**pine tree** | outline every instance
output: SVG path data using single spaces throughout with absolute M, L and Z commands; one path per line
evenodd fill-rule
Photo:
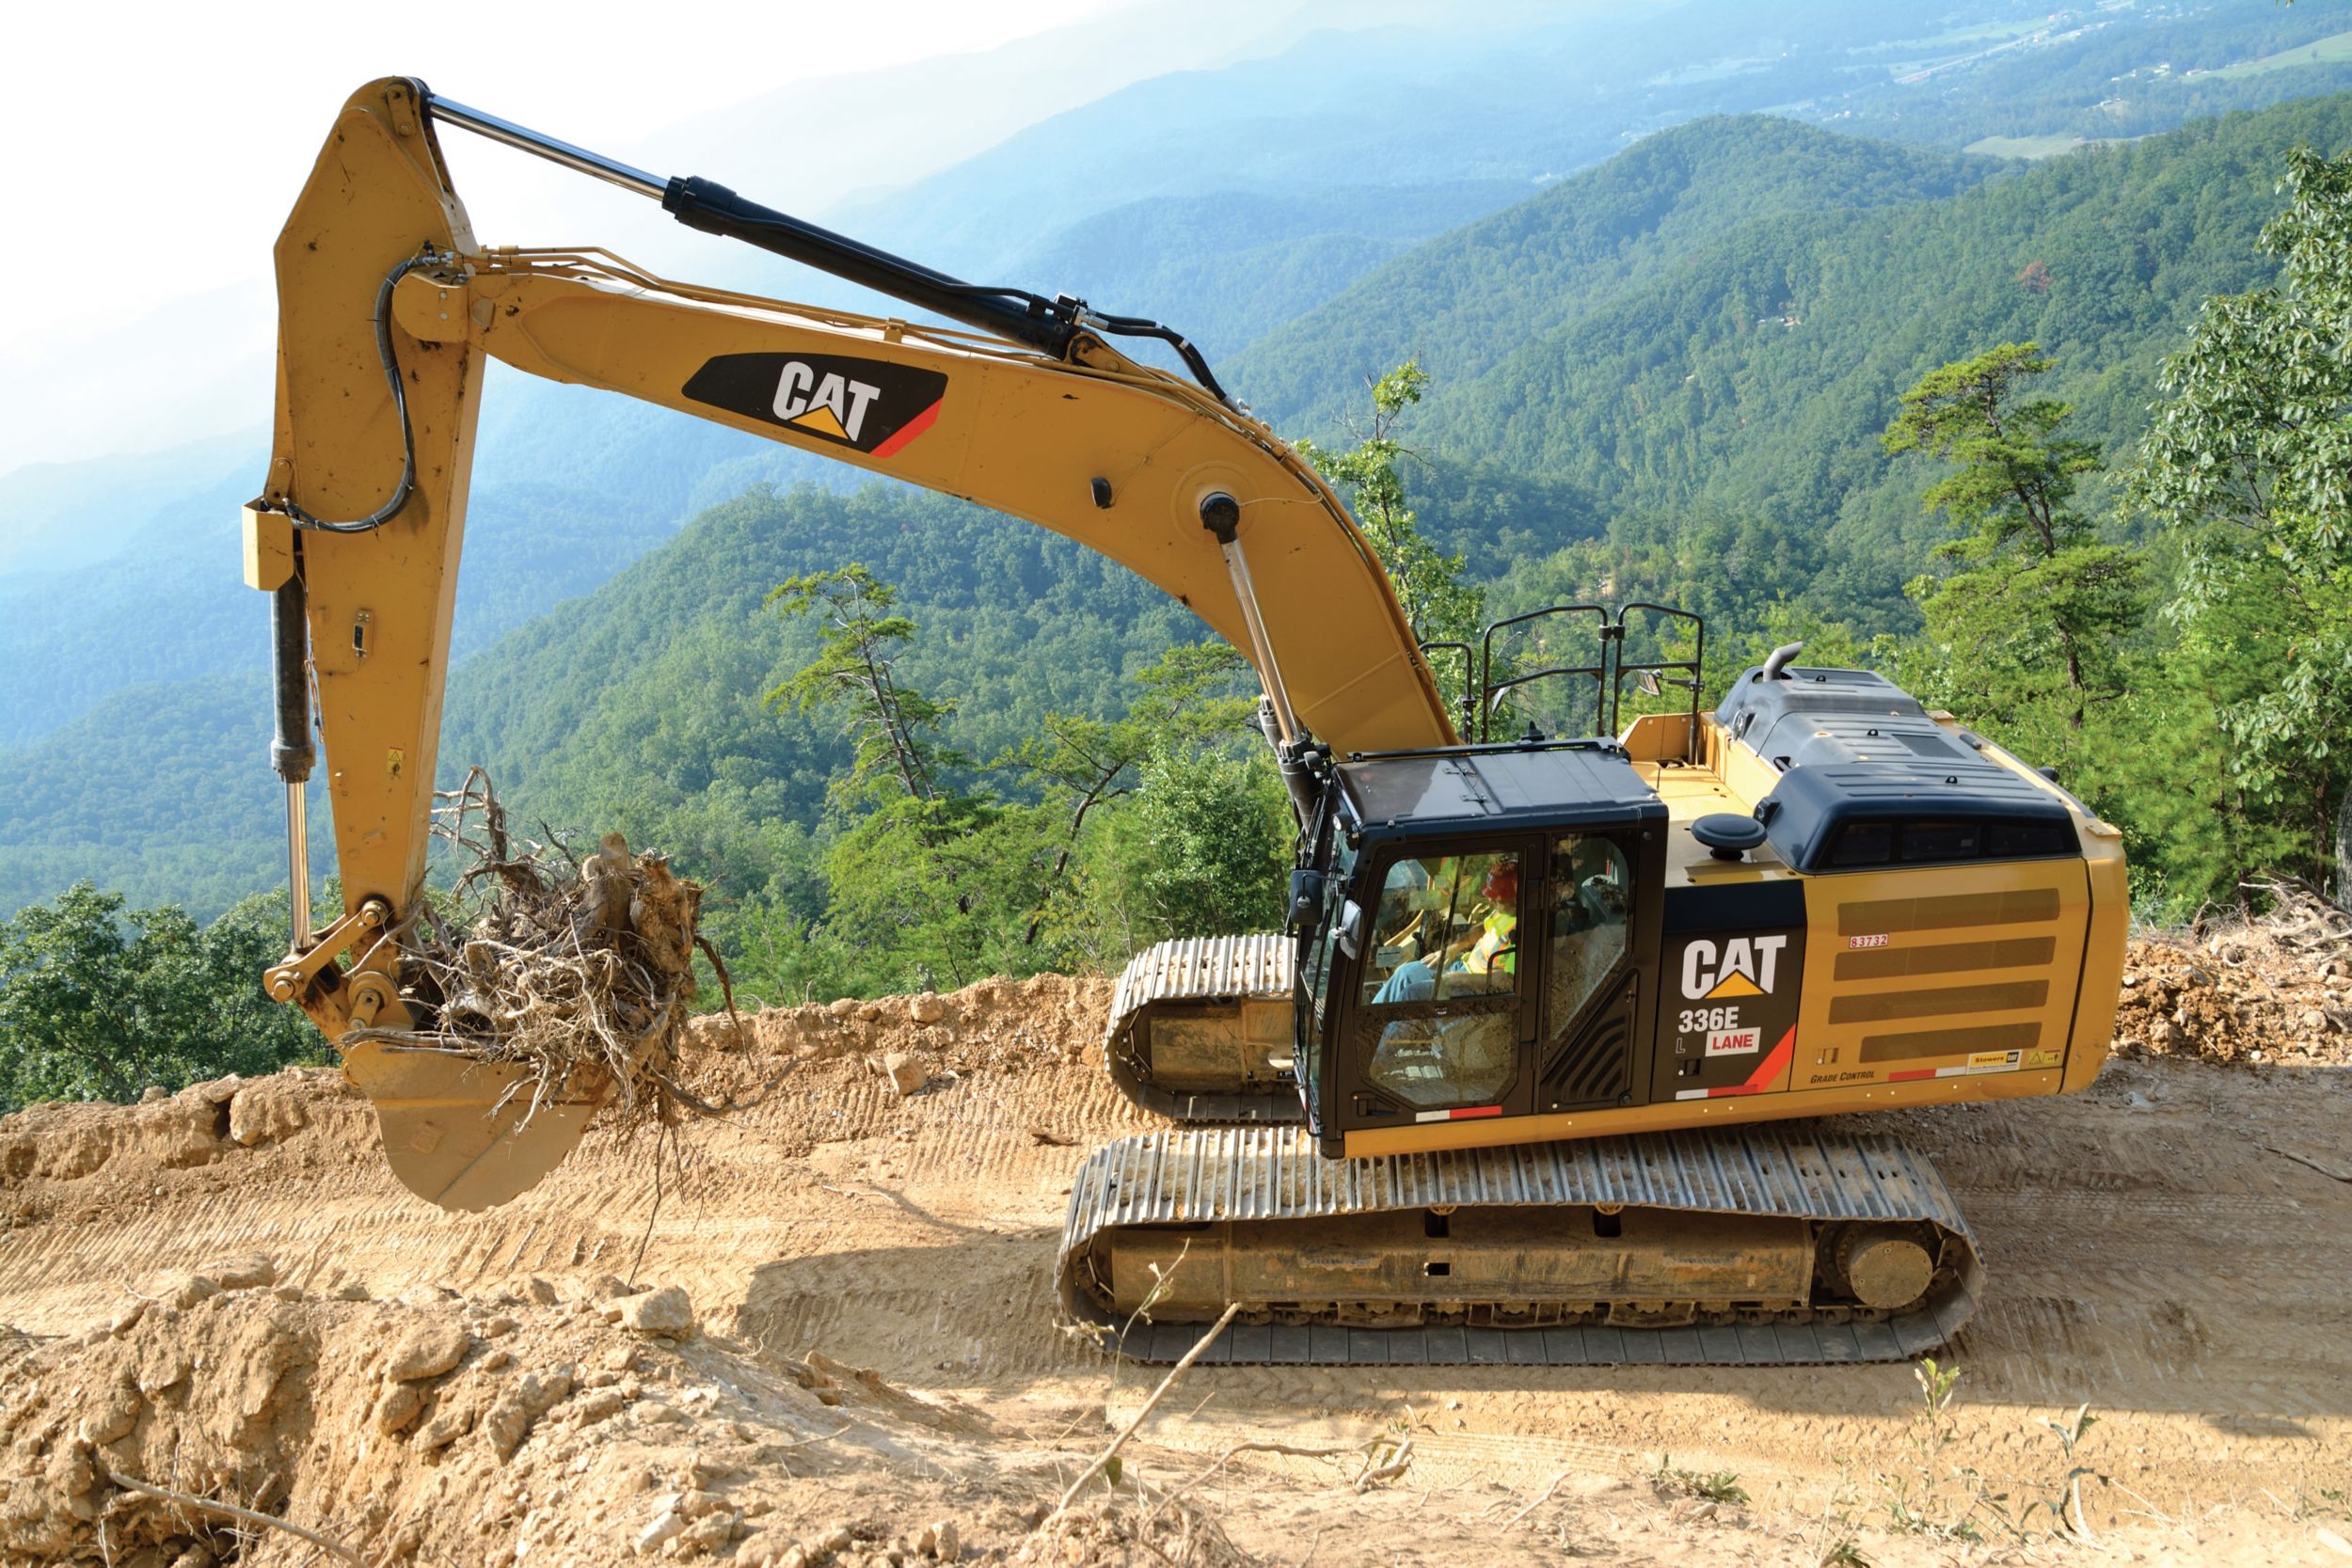
M 1461 582 L 1465 556 L 1442 554 L 1420 532 L 1417 513 L 1407 504 L 1402 462 L 1414 455 L 1396 435 L 1405 411 L 1422 400 L 1430 379 L 1417 360 L 1408 360 L 1370 384 L 1374 415 L 1369 428 L 1356 428 L 1357 445 L 1343 451 L 1328 450 L 1302 437 L 1295 446 L 1328 482 L 1346 490 L 1357 520 L 1385 567 L 1408 622 L 1421 641 L 1467 640 L 1476 635 L 1483 614 L 1484 590 Z
M 2113 701 L 2125 689 L 2120 646 L 2140 617 L 2139 563 L 2132 550 L 2101 541 L 2095 526 L 2072 505 L 2078 477 L 2100 465 L 2097 447 L 2059 436 L 2069 404 L 2024 395 L 2027 383 L 2051 368 L 2033 343 L 2008 343 L 1931 372 L 1901 397 L 1901 410 L 1883 435 L 1889 453 L 1918 452 L 1952 465 L 1922 499 L 1927 509 L 1945 513 L 1957 535 L 1937 548 L 1952 569 L 1908 584 L 1943 667 L 1937 686 L 1966 695 L 1976 721 L 2010 731 L 2021 743 L 2080 752 L 2078 738 L 2092 706 Z M 2046 734 L 2052 715 L 2062 715 L 2068 736 Z

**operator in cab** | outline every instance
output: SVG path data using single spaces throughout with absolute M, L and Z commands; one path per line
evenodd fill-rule
M 1466 928 L 1445 940 L 1435 956 L 1409 956 L 1394 969 L 1371 1000 L 1377 1004 L 1428 1000 L 1438 993 L 1438 974 L 1502 977 L 1516 974 L 1518 888 L 1518 863 L 1515 857 L 1497 857 L 1486 870 Z M 1433 871 L 1417 861 L 1404 861 L 1391 869 L 1383 912 L 1384 945 L 1401 949 L 1416 942 L 1428 914 L 1452 915 L 1454 900 L 1446 895 L 1464 880 L 1464 866 L 1459 861 L 1441 862 Z M 1448 906 L 1442 911 L 1415 906 L 1425 901 Z

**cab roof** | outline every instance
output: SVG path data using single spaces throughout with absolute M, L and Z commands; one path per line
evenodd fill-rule
M 1613 744 L 1587 741 L 1474 748 L 1361 756 L 1338 767 L 1349 811 L 1367 836 L 1389 837 L 1404 832 L 1507 831 L 1586 827 L 1666 819 L 1667 808 Z

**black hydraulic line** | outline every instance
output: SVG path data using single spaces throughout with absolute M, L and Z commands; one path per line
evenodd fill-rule
M 1016 288 L 976 285 L 745 198 L 727 186 L 698 177 L 660 178 L 431 93 L 424 95 L 429 113 L 440 119 L 659 201 L 687 227 L 737 240 L 876 291 L 971 327 L 1017 341 L 1060 359 L 1068 359 L 1073 340 L 1084 329 L 1122 337 L 1150 337 L 1168 343 L 1206 391 L 1230 404 L 1200 350 L 1179 332 L 1149 319 L 1102 314 L 1075 299 L 1053 297 Z
M 671 178 L 661 198 L 662 207 L 689 228 L 734 238 L 970 325 L 1021 341 L 1060 358 L 1078 329 L 1067 311 L 1042 296 L 1018 290 L 980 288 L 743 198 L 728 187 L 698 177 Z
M 357 533 L 372 531 L 398 515 L 413 492 L 416 471 L 416 448 L 404 381 L 391 337 L 391 303 L 397 284 L 413 270 L 448 261 L 450 257 L 429 248 L 395 265 L 379 286 L 373 320 L 379 358 L 404 441 L 402 469 L 389 496 L 373 512 L 354 520 L 328 520 L 311 515 L 294 500 L 290 492 L 273 499 L 274 508 L 287 515 L 296 529 L 324 532 Z
M 1166 341 L 1173 347 L 1199 383 L 1221 402 L 1231 402 L 1210 369 L 1204 355 L 1184 336 L 1170 327 L 1145 318 L 1108 315 L 1088 309 L 1082 318 L 1087 325 L 1112 335 L 1153 338 Z

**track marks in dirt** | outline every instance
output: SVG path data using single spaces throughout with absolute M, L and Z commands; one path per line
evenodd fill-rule
M 124 1275 L 266 1245 L 318 1290 L 348 1277 L 385 1294 L 425 1281 L 482 1293 L 531 1276 L 628 1275 L 642 1242 L 644 1277 L 685 1284 L 713 1326 L 773 1360 L 817 1348 L 918 1388 L 957 1394 L 1025 1431 L 1051 1413 L 1102 1408 L 1110 1365 L 1052 1326 L 1049 1275 L 1070 1178 L 1090 1146 L 1152 1125 L 1116 1096 L 1084 1041 L 1100 1021 L 1066 990 L 1044 998 L 1048 1028 L 967 1006 L 949 1037 L 882 1013 L 870 1020 L 803 1008 L 765 1037 L 787 1054 L 736 1053 L 744 1082 L 784 1073 L 758 1108 L 690 1128 L 653 1215 L 655 1146 L 596 1133 L 538 1190 L 485 1215 L 446 1215 L 407 1196 L 376 1164 L 367 1111 L 330 1083 L 304 1084 L 309 1123 L 281 1140 L 188 1167 L 109 1165 L 74 1180 L 16 1187 L 37 1212 L 0 1235 L 0 1319 L 43 1333 L 80 1326 Z M 2352 1085 L 2346 1069 L 2245 1069 L 2182 1060 L 2118 1060 L 2087 1096 L 1900 1114 L 1881 1123 L 1928 1148 L 1982 1239 L 1992 1281 L 1977 1320 L 1944 1358 L 1963 1367 L 1967 1432 L 1957 1461 L 2024 1478 L 2046 1468 L 2041 1419 L 2088 1401 L 2104 1416 L 2097 1460 L 2163 1508 L 2340 1483 L 2352 1446 L 2352 1325 L 2341 1259 L 2352 1254 L 2352 1188 L 2265 1147 L 2341 1148 Z M 1232 1433 L 1359 1438 L 1412 1412 L 1432 1484 L 1502 1475 L 1535 1482 L 1569 1465 L 1636 1475 L 1670 1452 L 1678 1464 L 1732 1469 L 1791 1506 L 1820 1492 L 1841 1463 L 1869 1465 L 1900 1451 L 1917 1397 L 1909 1368 L 1851 1369 L 1196 1369 L 1163 1442 L 1196 1455 Z M 934 1080 L 902 1100 L 866 1063 L 877 1047 L 920 1050 Z M 1040 1145 L 1032 1127 L 1074 1143 Z

